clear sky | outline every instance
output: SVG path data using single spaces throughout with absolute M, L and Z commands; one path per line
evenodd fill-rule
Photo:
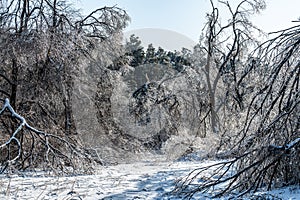
M 89 11 L 97 7 L 105 5 L 109 6 L 116 5 L 126 10 L 131 18 L 131 22 L 126 30 L 129 31 L 136 29 L 147 28 L 159 28 L 171 30 L 178 32 L 187 36 L 196 41 L 197 41 L 204 23 L 205 14 L 209 8 L 208 4 L 208 0 L 81 0 L 80 6 L 82 7 L 84 11 Z
M 209 0 L 73 0 L 77 1 L 77 5 L 82 8 L 85 13 L 99 7 L 116 5 L 126 10 L 131 18 L 131 22 L 126 31 L 131 31 L 135 29 L 150 28 L 156 28 L 172 30 L 182 34 L 197 42 L 205 21 L 205 14 L 210 11 L 210 7 Z M 267 32 L 274 31 L 291 26 L 291 21 L 300 18 L 300 0 L 267 0 L 267 9 L 262 12 L 259 16 L 253 17 L 253 23 Z M 230 3 L 238 0 L 229 0 Z

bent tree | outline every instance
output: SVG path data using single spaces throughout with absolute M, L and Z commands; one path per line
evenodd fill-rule
M 70 156 L 73 152 L 73 147 L 68 152 L 67 148 L 74 145 L 79 147 L 79 143 L 74 135 L 76 131 L 71 103 L 74 84 L 73 80 L 79 71 L 81 62 L 85 60 L 94 59 L 93 54 L 101 46 L 103 41 L 111 43 L 110 47 L 116 49 L 120 47 L 113 39 L 114 34 L 119 33 L 126 25 L 129 19 L 125 11 L 116 7 L 105 7 L 97 9 L 86 16 L 82 16 L 68 1 L 60 0 L 2 0 L 0 4 L 0 57 L 1 61 L 0 76 L 0 97 L 2 104 L 0 127 L 1 135 L 1 166 L 3 170 L 9 165 L 19 169 L 38 166 L 46 163 L 51 164 L 50 160 L 54 161 L 59 160 L 60 155 Z M 36 126 L 45 131 L 43 133 L 32 128 L 29 124 Z M 53 152 L 52 159 L 46 159 L 49 155 L 49 151 Z M 65 162 L 61 162 L 63 166 L 72 165 Z M 51 166 L 58 167 L 56 164 Z
M 238 130 L 231 130 L 237 134 L 231 134 L 230 146 L 223 147 L 231 150 L 227 155 L 226 160 L 215 164 L 196 169 L 179 182 L 175 191 L 189 198 L 199 192 L 205 192 L 209 191 L 212 197 L 219 197 L 226 194 L 232 194 L 239 197 L 249 193 L 264 189 L 269 190 L 273 188 L 296 184 L 300 183 L 299 169 L 300 157 L 300 92 L 299 88 L 300 66 L 299 54 L 300 42 L 299 38 L 300 32 L 300 26 L 297 25 L 293 27 L 273 33 L 273 38 L 268 40 L 258 47 L 253 53 L 249 55 L 249 63 L 237 81 L 240 90 L 242 86 L 247 84 L 253 91 L 249 96 L 249 101 L 243 102 L 246 107 L 242 120 L 243 126 Z

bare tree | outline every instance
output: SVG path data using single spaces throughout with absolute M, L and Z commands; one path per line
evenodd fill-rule
M 246 53 L 250 47 L 257 44 L 254 38 L 254 33 L 259 31 L 249 20 L 250 15 L 258 12 L 265 7 L 264 1 L 242 1 L 234 8 L 230 5 L 228 1 L 218 1 L 221 5 L 225 6 L 225 10 L 229 11 L 230 18 L 226 24 L 224 25 L 220 18 L 219 9 L 215 6 L 213 1 L 211 0 L 212 12 L 206 16 L 208 20 L 205 28 L 205 32 L 195 50 L 196 62 L 198 59 L 198 63 L 195 69 L 197 69 L 199 74 L 204 74 L 205 87 L 209 95 L 210 114 L 208 115 L 210 119 L 211 128 L 214 133 L 220 133 L 222 126 L 220 118 L 226 118 L 226 116 L 220 116 L 221 109 L 224 108 L 228 94 L 230 93 L 239 107 L 243 109 L 243 97 L 239 90 L 237 81 L 239 78 L 240 72 L 243 67 L 242 63 L 245 61 Z
M 0 70 L 1 100 L 5 102 L 9 99 L 11 107 L 29 122 L 48 132 L 55 132 L 61 140 L 68 135 L 68 139 L 75 139 L 72 135 L 76 134 L 76 128 L 74 123 L 72 106 L 71 106 L 74 83 L 74 76 L 78 75 L 82 60 L 93 60 L 98 59 L 94 55 L 103 42 L 111 42 L 110 48 L 118 50 L 119 44 L 112 37 L 126 26 L 129 18 L 125 11 L 116 7 L 106 7 L 97 9 L 86 16 L 82 16 L 67 1 L 59 0 L 50 1 L 44 0 L 35 1 L 31 0 L 5 0 L 0 2 L 0 57 L 2 65 Z M 3 119 L 1 129 L 6 130 L 10 137 L 16 137 L 13 143 L 9 143 L 10 147 L 15 146 L 18 152 L 23 155 L 32 144 L 39 141 L 42 146 L 37 145 L 33 148 L 44 148 L 43 140 L 37 140 L 41 135 L 31 129 L 30 138 L 22 130 L 14 136 L 15 129 L 19 127 L 14 121 L 15 115 L 10 117 Z M 25 160 L 24 156 L 16 156 L 17 160 Z M 37 163 L 36 159 L 31 159 L 30 164 Z M 10 160 L 9 156 L 4 159 L 5 163 Z M 2 108 L 8 108 L 5 103 Z M 22 140 L 25 136 L 28 140 Z M 25 168 L 19 165 L 19 169 Z M 43 155 L 34 155 L 38 157 Z M 78 143 L 73 140 L 74 144 Z
M 297 25 L 288 29 L 276 32 L 272 39 L 268 40 L 258 47 L 254 53 L 250 56 L 249 64 L 238 81 L 240 90 L 243 84 L 252 85 L 254 91 L 251 95 L 250 101 L 244 101 L 246 107 L 245 118 L 241 118 L 244 125 L 236 134 L 232 136 L 230 151 L 227 155 L 227 160 L 195 170 L 178 184 L 177 192 L 182 192 L 187 198 L 192 197 L 195 193 L 209 191 L 213 197 L 217 197 L 231 193 L 238 197 L 260 190 L 269 190 L 273 188 L 296 184 L 300 182 L 299 169 L 300 133 L 300 117 L 299 113 L 300 105 L 299 86 L 300 64 L 299 57 L 300 39 L 299 41 L 300 26 Z M 198 183 L 194 185 L 196 179 Z

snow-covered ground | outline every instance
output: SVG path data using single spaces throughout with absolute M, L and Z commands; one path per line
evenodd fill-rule
M 169 162 L 153 161 L 151 162 L 142 162 L 131 164 L 122 164 L 111 166 L 101 167 L 96 175 L 63 177 L 47 177 L 43 176 L 29 177 L 24 176 L 22 177 L 14 175 L 9 178 L 3 175 L 0 178 L 0 199 L 46 199 L 73 200 L 82 199 L 86 200 L 105 199 L 148 199 L 152 200 L 167 199 L 182 199 L 179 197 L 172 197 L 166 194 L 174 188 L 174 182 L 181 177 L 188 174 L 193 169 L 210 163 L 213 161 L 195 161 Z M 295 200 L 300 199 L 300 187 L 290 187 L 284 189 L 276 190 L 266 194 L 260 194 L 260 196 L 265 196 L 265 199 L 272 199 Z M 206 199 L 203 194 L 199 194 L 194 199 Z

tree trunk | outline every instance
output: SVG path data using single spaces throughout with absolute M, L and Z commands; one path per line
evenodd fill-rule
M 14 58 L 12 61 L 12 69 L 11 80 L 12 82 L 11 86 L 11 90 L 10 99 L 11 105 L 15 110 L 16 108 L 17 95 L 18 83 L 18 69 L 19 71 L 16 60 Z
M 208 55 L 207 60 L 207 62 L 204 71 L 209 92 L 210 107 L 211 115 L 210 114 L 211 122 L 211 126 L 213 133 L 217 133 L 218 131 L 218 124 L 216 108 L 215 101 L 215 94 L 218 80 L 219 76 L 217 76 L 212 85 L 211 80 L 210 67 L 211 69 L 211 55 Z
M 65 133 L 68 135 L 76 133 L 76 129 L 74 121 L 73 113 L 72 108 L 72 98 L 73 86 L 73 82 L 72 78 L 68 73 L 67 75 L 67 71 L 65 71 L 64 74 L 64 83 L 62 83 L 63 85 L 63 101 L 64 107 L 65 125 Z

